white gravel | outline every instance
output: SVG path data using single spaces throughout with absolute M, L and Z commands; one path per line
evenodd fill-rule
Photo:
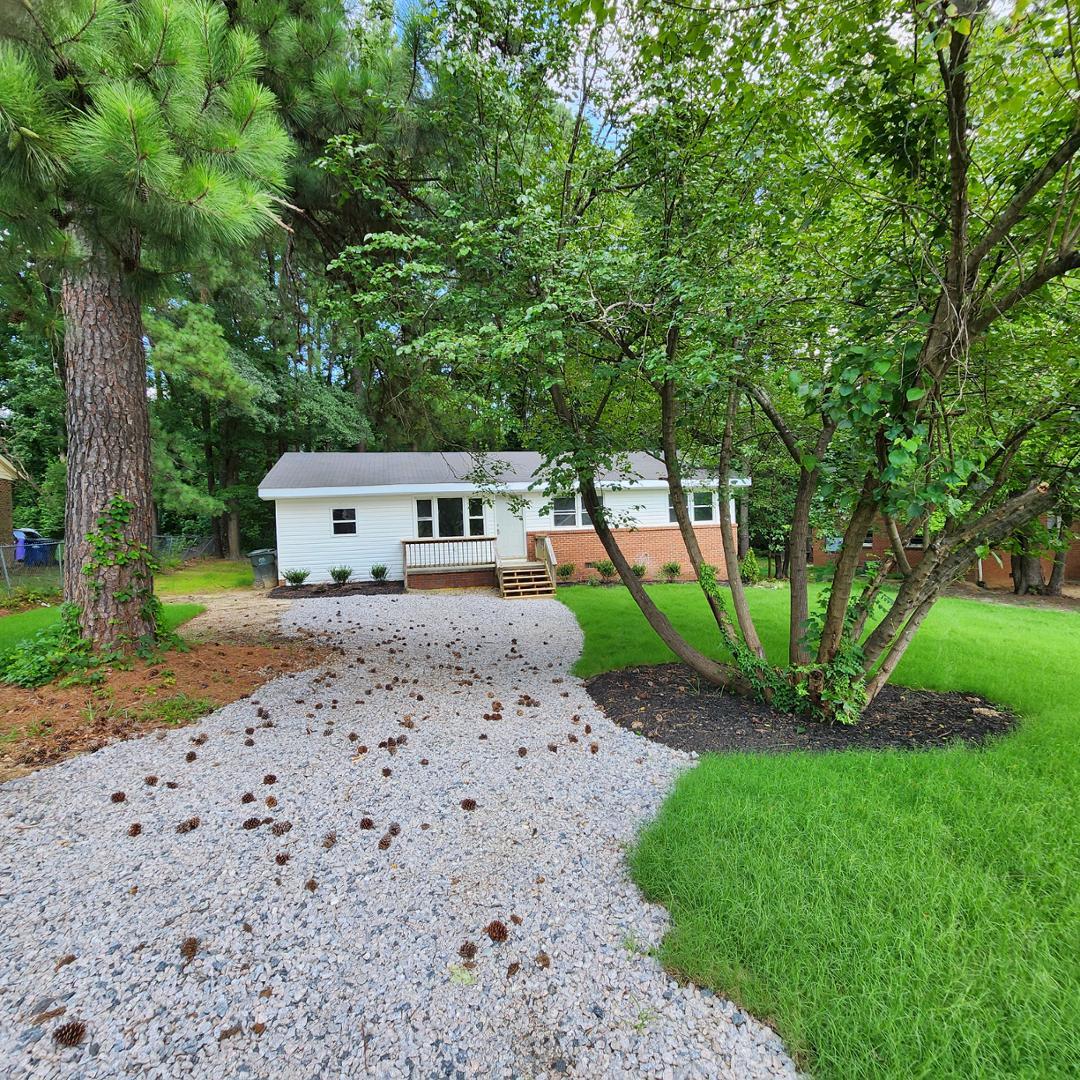
M 775 1034 L 727 1002 L 669 978 L 651 955 L 668 925 L 663 908 L 645 903 L 625 873 L 624 850 L 690 759 L 617 728 L 597 710 L 569 669 L 581 646 L 573 614 L 555 601 L 510 602 L 479 594 L 298 600 L 282 621 L 327 634 L 339 648 L 338 659 L 324 669 L 282 678 L 189 728 L 109 747 L 0 786 L 0 1075 L 7 1077 L 533 1077 L 791 1077 L 796 1073 Z M 87 1025 L 81 1046 L 54 1046 L 53 1031 L 71 1019 Z M 493 919 L 505 923 L 509 940 L 495 944 L 484 931 Z M 253 815 L 292 827 L 275 837 L 270 825 L 242 826 Z M 194 959 L 180 953 L 187 938 L 199 939 Z M 180 834 L 176 825 L 195 816 L 199 827 Z M 466 941 L 477 946 L 474 961 L 459 954 Z M 406 738 L 391 754 L 386 740 Z

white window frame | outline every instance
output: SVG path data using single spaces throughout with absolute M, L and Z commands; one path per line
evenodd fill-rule
M 710 489 L 692 489 L 683 491 L 684 497 L 692 524 L 714 524 L 719 520 L 717 500 L 717 493 Z M 697 508 L 696 497 L 702 495 L 709 495 L 709 504 L 710 516 L 706 518 L 698 518 L 696 514 Z M 677 519 L 675 514 L 673 500 L 669 492 L 668 506 L 669 514 L 669 523 L 677 523 Z
M 425 496 L 421 495 L 413 498 L 415 536 L 419 539 L 454 539 L 458 540 L 477 539 L 487 535 L 487 517 L 486 508 L 482 497 L 474 495 Z M 440 499 L 457 499 L 462 502 L 462 513 L 463 527 L 466 531 L 464 536 L 442 536 L 439 529 L 438 503 Z M 432 533 L 430 537 L 422 537 L 420 533 L 420 521 L 431 521 Z M 421 501 L 429 502 L 431 506 L 431 516 L 420 515 L 418 506 Z M 481 521 L 481 531 L 475 534 L 471 533 L 471 525 L 474 520 Z M 474 503 L 480 503 L 480 514 L 472 513 Z
M 867 532 L 862 542 L 862 548 L 872 548 L 874 544 L 874 529 L 871 527 Z
M 331 535 L 335 537 L 342 536 L 358 536 L 358 515 L 355 507 L 332 507 L 330 519 L 331 527 Z M 337 525 L 352 525 L 352 529 L 339 531 Z M 337 514 L 352 514 L 351 518 L 347 517 L 337 518 Z
M 552 528 L 558 529 L 585 528 L 592 527 L 592 521 L 580 493 L 576 492 L 572 495 L 568 494 L 553 497 L 551 510 Z M 556 522 L 556 514 L 564 515 L 569 514 L 570 510 L 555 510 L 555 499 L 564 500 L 573 499 L 574 503 L 573 515 L 574 519 L 572 524 L 560 524 Z M 603 506 L 603 495 L 599 494 L 601 508 Z

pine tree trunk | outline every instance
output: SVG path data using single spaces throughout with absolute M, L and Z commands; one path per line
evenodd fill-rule
M 65 324 L 64 339 L 68 485 L 65 525 L 64 599 L 79 607 L 82 632 L 97 648 L 119 646 L 151 634 L 155 628 L 147 602 L 152 586 L 149 559 L 153 522 L 149 420 L 141 312 L 138 300 L 126 287 L 123 273 L 111 255 L 82 243 L 87 257 L 75 268 L 64 272 L 60 300 Z M 94 553 L 88 535 L 100 531 L 99 519 L 116 495 L 131 504 L 130 518 L 123 528 L 123 548 L 137 556 L 118 565 L 90 567 Z M 133 242 L 127 255 L 133 266 L 137 261 L 137 244 Z

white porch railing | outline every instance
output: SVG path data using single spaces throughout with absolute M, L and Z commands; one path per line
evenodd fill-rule
M 409 575 L 471 569 L 497 568 L 496 536 L 478 536 L 463 538 L 447 538 L 402 539 L 405 587 L 409 587 Z

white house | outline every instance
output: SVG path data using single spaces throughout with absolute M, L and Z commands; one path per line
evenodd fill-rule
M 505 595 L 538 595 L 552 592 L 557 564 L 574 564 L 569 580 L 583 580 L 605 553 L 577 494 L 549 498 L 537 489 L 540 454 L 508 450 L 482 456 L 464 452 L 319 453 L 291 452 L 283 455 L 258 486 L 261 499 L 275 501 L 278 573 L 306 568 L 312 582 L 330 581 L 330 567 L 351 566 L 354 580 L 372 580 L 372 567 L 386 566 L 386 580 L 403 581 L 408 588 L 437 588 L 499 583 Z M 679 562 L 682 579 L 693 574 L 671 507 L 664 463 L 647 453 L 629 454 L 629 475 L 612 473 L 597 478 L 619 545 L 630 561 L 645 565 L 647 578 L 659 578 L 664 563 Z M 717 478 L 698 473 L 684 484 L 704 557 L 726 576 L 719 526 Z M 748 479 L 732 479 L 732 486 L 748 486 Z M 483 486 L 477 480 L 478 468 L 486 475 Z

